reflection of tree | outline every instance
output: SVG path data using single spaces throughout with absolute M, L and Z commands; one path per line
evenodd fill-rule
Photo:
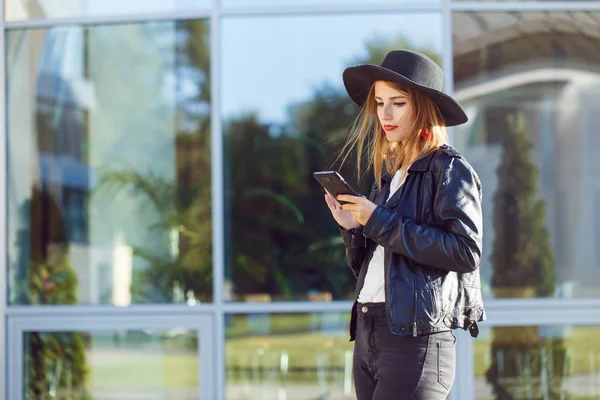
M 492 280 L 496 297 L 543 297 L 552 296 L 554 292 L 555 264 L 548 231 L 544 224 L 545 212 L 545 201 L 537 198 L 538 171 L 530 156 L 532 145 L 526 130 L 526 122 L 522 112 L 508 116 L 503 143 L 502 161 L 498 168 L 499 186 L 495 195 L 494 208 L 495 237 L 492 258 L 494 267 Z M 563 339 L 540 338 L 537 327 L 497 327 L 493 329 L 492 362 L 486 377 L 492 385 L 498 399 L 529 398 L 559 398 L 565 364 Z
M 138 296 L 137 301 L 155 302 L 174 301 L 174 289 L 179 288 L 185 293 L 191 291 L 199 297 L 211 292 L 210 223 L 210 206 L 201 198 L 196 202 L 185 202 L 175 196 L 177 192 L 176 182 L 147 174 L 106 171 L 97 188 L 103 194 L 113 194 L 125 188 L 132 189 L 145 197 L 160 216 L 159 222 L 150 227 L 157 237 L 162 237 L 166 246 L 171 245 L 171 253 L 166 256 L 141 247 L 134 247 L 134 255 L 148 261 L 149 267 L 143 273 L 143 277 L 132 290 Z M 190 197 L 209 196 L 210 186 L 198 188 Z
M 29 228 L 20 231 L 17 240 L 22 263 L 27 259 L 23 256 L 29 253 L 29 273 L 20 280 L 20 290 L 25 296 L 19 303 L 32 304 L 77 304 L 77 280 L 74 268 L 69 264 L 68 243 L 64 226 L 64 220 L 60 207 L 47 188 L 34 187 L 31 199 L 20 208 L 24 219 L 30 222 Z M 57 393 L 59 398 L 85 399 L 89 397 L 85 388 L 87 369 L 82 335 L 77 332 L 51 333 L 36 333 L 27 334 L 25 353 L 26 376 L 25 399 L 46 399 L 55 398 Z
M 331 163 L 347 136 L 347 128 L 352 124 L 357 110 L 343 89 L 325 84 L 316 90 L 311 98 L 290 108 L 290 119 L 283 125 L 260 123 L 254 114 L 225 122 L 227 224 L 227 277 L 232 280 L 236 294 L 265 293 L 282 299 L 297 299 L 300 295 L 316 291 L 332 293 L 334 298 L 348 298 L 354 292 L 350 270 L 342 267 L 344 249 L 334 222 L 323 200 L 321 188 L 312 176 L 312 172 L 328 168 L 336 168 L 363 193 L 368 193 L 371 179 L 363 179 L 357 184 L 353 162 L 348 163 L 342 168 Z M 366 56 L 352 60 L 348 63 L 380 63 L 388 51 L 397 48 L 415 48 L 400 37 L 392 41 L 372 40 L 366 44 Z M 435 51 L 420 49 L 437 60 L 441 59 Z
M 133 302 L 170 302 L 182 300 L 180 293 L 184 293 L 204 301 L 210 300 L 212 289 L 212 269 L 210 135 L 210 84 L 208 43 L 209 25 L 205 20 L 175 22 L 175 48 L 170 40 L 163 52 L 174 58 L 165 71 L 175 80 L 176 134 L 173 139 L 172 130 L 165 132 L 168 147 L 175 141 L 175 164 L 163 166 L 163 170 L 175 169 L 174 177 L 166 177 L 149 169 L 145 172 L 139 165 L 117 169 L 114 165 L 104 170 L 96 191 L 97 195 L 122 193 L 139 195 L 147 201 L 150 215 L 157 216 L 157 221 L 149 227 L 153 242 L 132 246 L 134 255 L 139 260 L 144 260 L 147 267 L 135 274 L 132 286 Z M 157 133 L 154 137 L 155 145 L 165 138 L 162 133 Z M 139 82 L 147 90 L 150 82 Z M 157 115 L 160 121 L 165 121 L 165 115 Z M 146 66 L 141 64 L 140 68 L 144 71 Z M 174 36 L 168 35 L 171 41 Z M 125 99 L 131 98 L 124 94 Z M 156 108 L 162 110 L 164 106 Z

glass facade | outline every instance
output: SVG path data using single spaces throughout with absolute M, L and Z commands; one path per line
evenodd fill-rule
M 226 367 L 227 375 L 226 398 L 231 400 L 254 399 L 304 399 L 321 398 L 342 399 L 351 398 L 354 393 L 352 382 L 352 345 L 348 340 L 348 329 L 349 317 L 348 313 L 313 313 L 309 314 L 261 314 L 233 315 L 229 317 L 226 332 Z
M 2 26 L 4 56 L 0 138 L 0 205 L 0 274 L 6 283 L 0 292 L 0 397 L 15 400 L 139 398 L 150 399 L 354 399 L 348 326 L 355 281 L 345 262 L 343 244 L 312 171 L 337 168 L 363 193 L 372 185 L 368 176 L 359 178 L 335 157 L 358 110 L 343 90 L 341 72 L 356 63 L 379 63 L 389 50 L 403 47 L 427 53 L 446 70 L 445 87 L 466 109 L 470 122 L 450 130 L 451 144 L 467 157 L 481 177 L 484 195 L 484 253 L 480 270 L 488 317 L 477 340 L 459 332 L 456 381 L 449 399 L 591 399 L 600 396 L 598 336 L 600 295 L 600 165 L 593 153 L 600 141 L 600 1 L 570 1 L 353 0 L 301 1 L 181 0 L 158 1 L 4 0 Z
M 290 300 L 309 301 L 313 295 L 335 299 L 350 299 L 354 292 L 354 276 L 346 266 L 337 225 L 332 223 L 329 210 L 324 207 L 320 189 L 311 173 L 333 163 L 332 156 L 338 151 L 356 110 L 349 102 L 340 78 L 340 71 L 351 64 L 374 62 L 393 48 L 408 47 L 426 52 L 440 62 L 442 37 L 440 13 L 375 13 L 340 15 L 227 18 L 221 22 L 222 41 L 221 106 L 225 152 L 226 252 L 226 283 L 232 287 L 232 301 L 254 301 L 258 298 L 268 301 Z M 327 33 L 347 26 L 356 27 L 343 42 Z M 347 164 L 342 175 L 353 176 L 356 172 Z M 365 193 L 372 184 L 363 178 L 361 188 Z M 246 66 L 240 70 L 237 62 L 244 58 Z
M 596 250 L 598 227 L 595 216 L 598 200 L 600 163 L 594 155 L 596 146 L 600 143 L 598 131 L 600 104 L 600 58 L 592 49 L 600 47 L 600 12 L 579 11 L 575 12 L 459 12 L 453 14 L 454 38 L 454 88 L 456 97 L 468 110 L 470 122 L 455 129 L 455 146 L 466 155 L 480 175 L 484 188 L 484 247 L 489 250 L 481 265 L 484 295 L 492 297 L 598 297 L 600 293 L 600 266 Z M 510 210 L 513 203 L 521 207 L 516 211 Z M 513 178 L 519 179 L 519 183 L 510 183 Z
M 599 383 L 598 379 L 600 350 L 600 344 L 596 339 L 600 333 L 598 326 L 522 326 L 518 327 L 499 327 L 483 329 L 475 345 L 475 399 L 493 399 L 503 395 L 508 395 L 512 398 L 546 398 L 591 399 L 598 396 Z
M 195 332 L 180 329 L 167 331 L 148 330 L 99 332 L 31 332 L 24 335 L 24 356 L 25 362 L 24 377 L 24 398 L 29 399 L 61 398 L 68 399 L 134 398 L 157 399 L 171 398 L 184 399 L 197 399 L 199 395 L 198 388 L 199 383 L 198 344 Z
M 125 306 L 136 303 L 211 301 L 211 277 L 210 82 L 208 40 L 209 22 L 204 20 L 11 30 L 7 32 L 8 210 L 9 304 L 110 304 Z

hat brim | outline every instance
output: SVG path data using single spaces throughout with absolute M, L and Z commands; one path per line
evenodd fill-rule
M 399 83 L 410 86 L 424 93 L 436 103 L 446 126 L 454 126 L 462 124 L 469 121 L 462 107 L 451 97 L 440 91 L 426 87 L 416 83 L 400 74 L 377 65 L 366 64 L 347 68 L 343 73 L 343 79 L 345 87 L 350 97 L 358 106 L 362 107 L 367 99 L 370 90 L 374 82 L 380 80 Z

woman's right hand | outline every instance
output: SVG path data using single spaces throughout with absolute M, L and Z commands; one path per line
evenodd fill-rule
M 341 206 L 333 196 L 326 191 L 325 196 L 326 202 L 334 218 L 339 225 L 346 230 L 360 227 L 361 225 L 351 214 L 350 212 L 342 209 Z

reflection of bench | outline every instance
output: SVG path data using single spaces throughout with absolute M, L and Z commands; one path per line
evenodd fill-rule
M 308 295 L 308 300 L 311 301 L 318 302 L 316 301 L 327 302 L 331 302 L 332 300 L 332 293 L 328 292 L 309 292 Z
M 270 294 L 268 293 L 251 293 L 244 295 L 244 298 L 243 298 L 245 302 L 257 302 L 266 303 L 271 302 L 272 299 Z

